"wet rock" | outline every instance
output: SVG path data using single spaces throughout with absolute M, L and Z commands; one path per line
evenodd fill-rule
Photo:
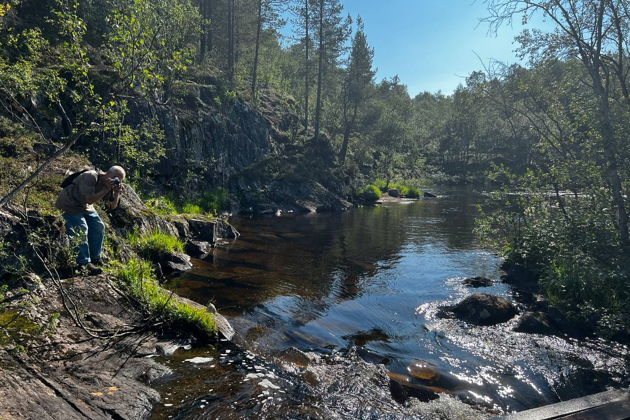
M 366 331 L 362 331 L 355 333 L 351 335 L 341 337 L 346 340 L 352 341 L 355 345 L 360 346 L 364 346 L 369 342 L 374 341 L 378 341 L 389 342 L 389 336 L 382 330 L 378 328 L 376 328 Z
M 429 192 L 424 192 L 423 195 L 423 197 L 428 198 L 436 198 L 437 196 Z
M 390 378 L 389 388 L 393 399 L 398 403 L 403 404 L 412 397 L 416 398 L 421 401 L 426 402 L 439 398 L 439 395 L 435 392 L 425 389 L 421 385 L 409 384 L 409 386 L 405 386 L 398 382 Z
M 239 237 L 240 233 L 230 224 L 223 220 L 219 220 L 215 222 L 216 227 L 216 231 L 218 238 L 227 239 L 235 239 Z
M 485 277 L 477 276 L 478 277 L 467 278 L 462 281 L 462 282 L 465 286 L 475 288 L 492 286 L 495 283 L 490 279 Z
M 410 376 L 420 379 L 430 381 L 434 381 L 438 378 L 439 374 L 436 366 L 430 363 L 422 361 L 416 361 L 407 366 L 407 370 Z
M 546 313 L 537 311 L 538 312 L 525 312 L 519 320 L 517 325 L 514 329 L 514 331 L 526 333 L 532 333 L 548 335 L 557 335 L 559 332 L 554 323 Z
M 306 367 L 315 360 L 318 360 L 313 356 L 301 351 L 294 347 L 290 347 L 278 353 L 278 357 L 287 362 L 292 363 L 300 367 Z
M 516 315 L 519 312 L 511 302 L 504 298 L 484 293 L 476 293 L 466 298 L 462 301 L 454 305 L 441 308 L 443 313 L 452 313 L 460 320 L 479 325 L 492 325 L 507 321 Z
M 387 193 L 388 193 L 389 196 L 394 197 L 400 197 L 400 191 L 397 189 L 391 188 L 393 189 L 389 189 Z
M 190 256 L 183 253 L 175 253 L 171 254 L 162 254 L 159 259 L 159 263 L 163 274 L 166 275 L 183 272 L 190 270 L 193 266 L 191 262 Z
M 162 356 L 172 356 L 178 349 L 183 347 L 184 345 L 180 343 L 169 341 L 164 341 L 162 342 L 157 342 L 155 345 L 155 352 Z
M 523 314 L 514 330 L 518 332 L 560 336 L 567 335 L 578 338 L 582 338 L 592 334 L 595 329 L 595 325 L 591 325 L 586 319 L 582 319 L 572 322 L 563 315 L 561 311 L 554 307 L 548 307 L 546 311 L 528 311 Z
M 201 241 L 189 240 L 185 246 L 185 250 L 187 254 L 194 258 L 202 258 L 211 252 L 212 252 L 212 245 L 205 241 Z

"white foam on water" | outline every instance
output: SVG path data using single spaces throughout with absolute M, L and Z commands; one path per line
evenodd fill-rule
M 212 357 L 195 357 L 193 358 L 184 360 L 184 362 L 187 362 L 195 364 L 199 364 L 208 363 L 214 360 Z

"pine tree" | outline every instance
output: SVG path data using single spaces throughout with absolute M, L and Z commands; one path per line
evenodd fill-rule
M 340 59 L 343 54 L 347 49 L 346 44 L 350 34 L 351 18 L 342 18 L 343 7 L 339 0 L 316 0 L 318 6 L 316 10 L 318 53 L 318 65 L 317 94 L 315 118 L 315 139 L 319 138 L 322 118 L 322 98 L 323 98 L 326 80 L 326 76 L 330 75 L 332 70 L 338 67 Z
M 339 158 L 340 163 L 343 164 L 347 153 L 350 136 L 355 127 L 356 122 L 360 105 L 364 103 L 370 87 L 372 86 L 375 72 L 372 68 L 374 50 L 369 47 L 362 20 L 359 16 L 357 19 L 357 30 L 352 42 L 352 48 L 344 83 L 343 109 L 344 135 Z

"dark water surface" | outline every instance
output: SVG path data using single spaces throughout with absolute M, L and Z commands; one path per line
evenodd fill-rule
M 216 250 L 210 258 L 197 262 L 194 270 L 170 282 L 169 287 L 179 294 L 206 304 L 210 299 L 234 326 L 248 350 L 244 352 L 225 343 L 179 352 L 168 361 L 177 374 L 158 385 L 167 405 L 157 407 L 153 417 L 199 418 L 276 416 L 295 417 L 352 417 L 366 414 L 356 407 L 349 409 L 338 401 L 329 406 L 325 391 L 301 387 L 300 380 L 278 368 L 273 355 L 289 347 L 331 355 L 352 349 L 361 359 L 386 368 L 394 382 L 384 393 L 398 397 L 396 383 L 409 385 L 418 397 L 435 390 L 480 408 L 479 417 L 521 410 L 625 385 L 627 348 L 600 340 L 580 341 L 512 332 L 516 319 L 493 327 L 478 327 L 435 316 L 438 306 L 452 303 L 474 292 L 486 292 L 513 299 L 510 287 L 500 282 L 499 258 L 478 243 L 472 231 L 482 195 L 471 191 L 444 190 L 439 198 L 350 210 L 346 213 L 231 221 L 242 234 L 239 239 Z M 471 418 L 467 409 L 452 408 L 452 399 L 439 398 L 442 418 Z M 461 282 L 462 278 L 481 275 L 497 281 L 494 286 L 481 289 L 466 289 Z M 425 411 L 414 398 L 414 407 L 400 416 L 433 417 L 436 411 Z M 382 408 L 371 411 L 367 417 L 388 418 L 393 408 L 385 401 Z M 213 364 L 194 364 L 183 361 L 198 356 L 213 357 Z M 357 365 L 348 360 L 344 369 L 352 372 Z M 268 377 L 262 388 L 250 384 Z

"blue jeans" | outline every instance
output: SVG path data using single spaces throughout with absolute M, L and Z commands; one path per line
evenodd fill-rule
M 97 212 L 87 212 L 83 213 L 64 213 L 63 217 L 66 223 L 66 232 L 71 237 L 80 236 L 82 240 L 78 248 L 79 254 L 77 258 L 77 263 L 82 264 L 86 264 L 92 261 L 99 260 L 101 256 L 104 237 L 104 224 Z

